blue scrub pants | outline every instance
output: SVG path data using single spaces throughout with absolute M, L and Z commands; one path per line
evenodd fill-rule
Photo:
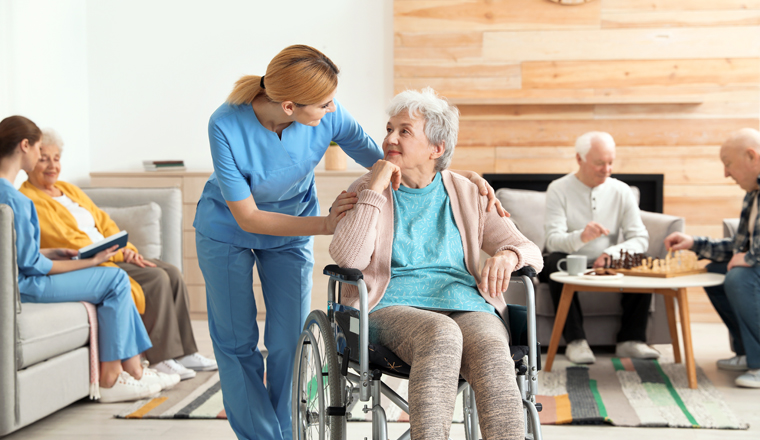
M 734 267 L 731 271 L 727 271 L 727 263 L 711 263 L 707 265 L 708 272 L 726 274 L 724 285 L 705 287 L 708 296 L 733 338 L 733 349 L 737 355 L 746 355 L 748 369 L 760 369 L 760 266 L 748 267 Z
M 290 440 L 292 436 L 291 413 L 291 395 L 293 366 L 298 339 L 310 308 L 313 261 L 313 238 L 302 239 L 282 247 L 262 250 L 243 248 L 213 240 L 196 232 L 197 255 L 206 284 L 209 327 L 219 371 L 225 410 L 232 429 L 240 439 L 273 440 Z M 254 264 L 258 268 L 266 310 L 264 342 L 268 352 L 266 363 L 266 386 L 264 382 L 264 358 L 258 349 L 259 331 L 256 323 L 257 309 L 252 288 Z
M 37 278 L 33 284 L 36 291 L 20 293 L 21 302 L 40 303 L 53 303 L 83 301 L 96 305 L 98 320 L 98 344 L 100 361 L 105 362 L 129 359 L 149 349 L 152 345 L 131 295 L 130 283 L 126 272 L 118 268 L 104 267 L 95 267 L 76 271 Z

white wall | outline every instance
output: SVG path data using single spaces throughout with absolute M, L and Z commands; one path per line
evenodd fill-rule
M 330 57 L 341 70 L 338 98 L 377 141 L 382 140 L 386 119 L 384 108 L 392 94 L 392 1 L 332 0 L 264 1 L 223 0 L 214 2 L 162 1 L 149 0 L 119 1 L 89 0 L 87 4 L 87 20 L 89 72 L 91 169 L 102 171 L 141 167 L 141 161 L 147 159 L 183 159 L 189 169 L 212 169 L 207 137 L 207 123 L 210 115 L 224 100 L 238 77 L 247 74 L 263 74 L 270 59 L 288 45 L 299 43 L 314 46 Z
M 270 59 L 284 47 L 295 43 L 312 45 L 326 53 L 341 69 L 338 98 L 377 142 L 383 138 L 386 119 L 383 109 L 392 95 L 392 1 L 314 0 L 271 1 L 219 0 L 212 3 L 205 0 L 0 0 L 0 118 L 21 113 L 42 126 L 58 129 L 66 144 L 61 178 L 81 185 L 89 183 L 89 172 L 140 169 L 142 160 L 183 159 L 190 169 L 211 170 L 206 129 L 209 116 L 223 102 L 236 80 L 244 74 L 263 74 Z
M 79 184 L 87 183 L 90 167 L 87 53 L 86 48 L 86 0 L 0 0 L 0 86 L 0 118 L 16 114 L 25 116 L 36 122 L 41 128 L 50 127 L 57 129 L 64 139 L 66 164 L 60 178 Z M 23 170 L 16 182 L 18 186 L 26 177 Z

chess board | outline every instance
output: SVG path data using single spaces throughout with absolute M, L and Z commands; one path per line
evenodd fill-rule
M 707 268 L 697 268 L 697 269 L 685 271 L 673 272 L 649 272 L 641 271 L 630 269 L 615 269 L 616 272 L 629 276 L 653 277 L 662 278 L 667 278 L 690 275 L 698 274 L 703 273 L 707 273 Z

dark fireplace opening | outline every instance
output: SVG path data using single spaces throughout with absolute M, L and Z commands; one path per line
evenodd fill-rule
M 640 198 L 639 208 L 645 211 L 663 213 L 663 190 L 664 174 L 612 174 L 612 177 L 624 182 L 630 186 L 639 188 Z M 484 174 L 483 176 L 495 190 L 504 188 L 539 191 L 546 191 L 551 182 L 566 174 Z

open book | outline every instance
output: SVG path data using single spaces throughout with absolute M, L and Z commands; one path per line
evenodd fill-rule
M 98 253 L 115 245 L 119 245 L 118 249 L 125 247 L 128 241 L 128 231 L 123 230 L 118 233 L 85 247 L 81 248 L 79 251 L 79 255 L 72 259 L 81 259 L 92 258 Z

